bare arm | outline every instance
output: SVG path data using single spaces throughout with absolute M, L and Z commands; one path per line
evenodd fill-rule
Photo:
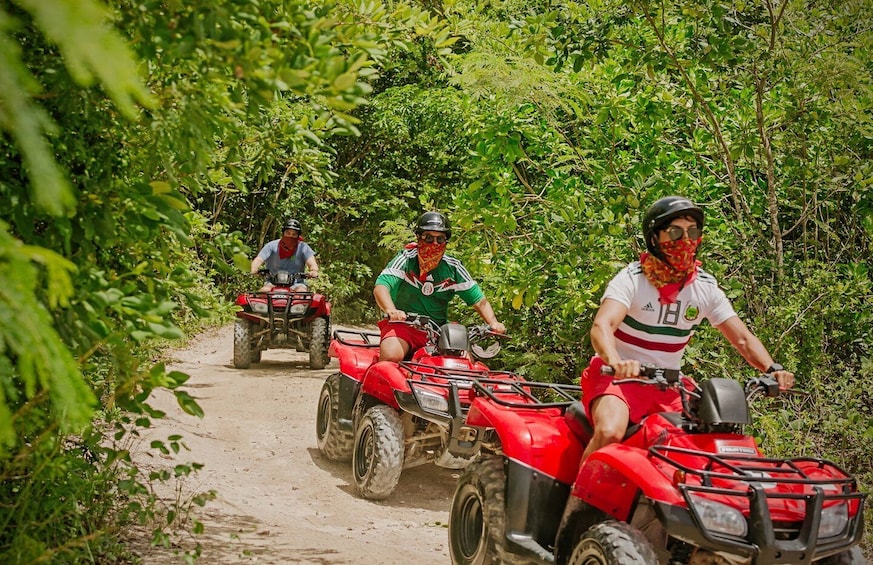
M 738 316 L 734 316 L 716 327 L 751 366 L 763 372 L 767 370 L 774 362 L 771 356 L 763 344 L 748 328 Z M 790 388 L 794 383 L 794 374 L 785 370 L 773 372 L 782 389 Z
M 498 321 L 492 307 L 487 299 L 483 297 L 480 301 L 474 304 L 473 307 L 484 321 L 490 326 L 491 330 L 497 333 L 505 333 L 505 325 Z
M 387 315 L 390 320 L 400 321 L 406 319 L 406 314 L 404 311 L 397 309 L 391 296 L 389 288 L 378 283 L 374 288 L 374 296 L 378 307 Z
M 251 273 L 256 274 L 264 263 L 265 262 L 260 256 L 256 256 L 252 261 L 251 266 Z
M 316 259 L 314 255 L 306 259 L 306 265 L 308 268 L 309 275 L 313 278 L 317 278 L 319 274 L 319 267 Z
M 590 336 L 595 351 L 604 361 L 608 365 L 612 366 L 615 372 L 615 378 L 620 379 L 638 376 L 640 371 L 640 363 L 636 360 L 625 360 L 620 357 L 616 349 L 614 333 L 627 315 L 627 307 L 614 299 L 606 298 L 602 303 L 595 316 Z

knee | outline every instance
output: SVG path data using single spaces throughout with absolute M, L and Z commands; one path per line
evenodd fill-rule
M 601 445 L 619 442 L 622 440 L 627 429 L 627 426 L 616 422 L 603 422 L 594 424 L 594 439 Z
M 403 347 L 398 343 L 390 343 L 382 342 L 380 349 L 379 361 L 386 361 L 398 363 L 403 360 L 405 353 Z
M 403 359 L 402 353 L 398 354 L 392 351 L 393 352 L 380 351 L 379 361 L 385 361 L 397 363 L 401 362 Z

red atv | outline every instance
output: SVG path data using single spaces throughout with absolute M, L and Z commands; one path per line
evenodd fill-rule
M 605 446 L 579 464 L 584 447 L 591 438 L 591 428 L 580 401 L 553 402 L 556 397 L 579 393 L 578 386 L 530 383 L 526 394 L 495 393 L 487 381 L 472 383 L 476 395 L 465 419 L 481 446 L 481 455 L 465 469 L 455 492 L 448 525 L 452 564 L 506 563 L 715 565 L 764 564 L 866 564 L 858 544 L 863 537 L 863 494 L 859 493 L 855 479 L 833 463 L 815 458 L 780 459 L 764 457 L 752 436 L 742 434 L 742 426 L 751 423 L 748 402 L 754 395 L 778 396 L 778 383 L 768 375 L 751 380 L 745 390 L 733 379 L 713 378 L 699 385 L 676 371 L 646 368 L 642 378 L 627 380 L 680 390 L 684 413 L 655 413 L 630 429 L 622 442 Z
M 336 461 L 352 460 L 354 482 L 361 496 L 368 499 L 385 499 L 395 490 L 402 470 L 431 462 L 444 468 L 457 469 L 466 466 L 473 454 L 464 447 L 466 443 L 458 429 L 462 424 L 471 391 L 471 381 L 475 378 L 509 379 L 514 377 L 505 372 L 491 371 L 477 359 L 490 359 L 501 349 L 496 340 L 485 350 L 476 342 L 494 336 L 487 325 L 468 328 L 458 323 L 448 323 L 440 327 L 428 317 L 409 314 L 405 322 L 428 333 L 428 345 L 413 352 L 410 359 L 399 363 L 379 362 L 379 333 L 336 330 L 330 346 L 330 355 L 339 359 L 339 372 L 328 377 L 322 388 L 318 405 L 316 429 L 318 447 L 325 456 Z
M 294 291 L 290 289 L 296 282 L 310 277 L 306 273 L 292 274 L 286 271 L 280 271 L 273 275 L 266 271 L 262 271 L 266 281 L 275 285 L 268 292 L 247 292 L 238 296 L 235 303 L 242 308 L 237 311 L 234 332 L 234 367 L 242 369 L 249 368 L 252 362 L 258 363 L 265 349 L 294 349 L 300 352 L 308 352 L 310 369 L 322 369 L 329 362 L 328 347 L 330 335 L 330 302 L 322 294 L 306 291 Z

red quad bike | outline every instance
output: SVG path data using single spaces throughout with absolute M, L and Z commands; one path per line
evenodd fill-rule
M 473 381 L 474 395 L 462 433 L 479 445 L 480 455 L 466 468 L 457 485 L 450 513 L 449 540 L 452 564 L 506 563 L 715 565 L 764 564 L 866 564 L 858 544 L 863 536 L 863 504 L 866 495 L 858 492 L 856 480 L 830 461 L 805 457 L 782 459 L 764 457 L 752 436 L 743 434 L 742 427 L 751 420 L 747 402 L 757 395 L 778 396 L 778 383 L 767 374 L 749 381 L 745 389 L 733 379 L 713 378 L 700 385 L 674 371 L 648 367 L 641 378 L 615 382 L 643 382 L 659 387 L 677 387 L 683 400 L 683 413 L 655 413 L 630 429 L 622 442 L 608 445 L 591 454 L 580 468 L 579 461 L 592 432 L 580 401 L 547 401 L 579 392 L 579 386 L 530 383 L 518 394 L 497 393 L 488 381 Z
M 508 373 L 490 370 L 478 360 L 493 358 L 501 348 L 487 325 L 468 327 L 455 323 L 448 323 L 440 327 L 428 317 L 409 314 L 405 323 L 428 332 L 428 344 L 412 353 L 410 358 L 399 363 L 378 361 L 380 335 L 376 333 L 336 330 L 330 346 L 330 355 L 339 359 L 339 371 L 326 379 L 319 398 L 316 429 L 318 447 L 327 458 L 336 461 L 352 461 L 354 482 L 361 497 L 376 500 L 387 498 L 395 489 L 402 470 L 432 462 L 438 466 L 453 469 L 464 468 L 472 455 L 460 449 L 457 428 L 461 427 L 471 391 L 471 380 L 480 377 L 499 379 L 515 378 Z M 476 342 L 493 340 L 486 350 Z M 461 455 L 455 456 L 450 453 L 451 443 Z
M 234 367 L 241 369 L 249 368 L 251 364 L 260 362 L 262 352 L 267 349 L 294 349 L 299 352 L 308 352 L 310 369 L 322 369 L 329 362 L 328 347 L 330 336 L 330 303 L 324 295 L 307 291 L 291 291 L 294 282 L 310 277 L 306 273 L 293 274 L 286 271 L 278 271 L 274 276 L 262 270 L 265 280 L 276 286 L 266 292 L 247 292 L 238 296 L 235 303 L 242 308 L 237 311 L 234 332 Z

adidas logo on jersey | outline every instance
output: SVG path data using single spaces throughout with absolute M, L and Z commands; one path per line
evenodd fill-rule
M 651 302 L 648 302 L 642 309 L 643 311 L 652 312 L 656 311 L 655 310 Z

